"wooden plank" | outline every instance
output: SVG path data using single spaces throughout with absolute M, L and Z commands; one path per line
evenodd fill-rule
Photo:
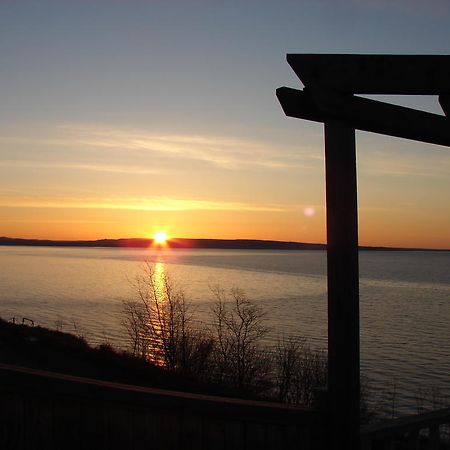
M 24 418 L 25 414 L 25 408 L 23 399 L 21 395 L 17 393 L 1 392 L 0 409 L 0 449 L 21 450 L 26 448 L 25 435 L 25 422 Z
M 270 449 L 281 449 L 285 446 L 283 446 L 284 434 L 283 429 L 280 425 L 276 425 L 270 424 L 267 427 L 267 448 Z
M 78 401 L 73 401 L 63 398 L 62 399 L 54 400 L 53 423 L 54 448 L 58 449 L 73 450 L 79 450 L 81 447 L 81 443 L 82 437 L 80 433 L 81 424 L 80 405 Z
M 245 427 L 243 422 L 240 422 L 231 420 L 227 420 L 225 424 L 225 444 L 226 442 L 225 448 L 228 450 L 243 450 L 244 448 Z
M 359 97 L 338 95 L 331 93 L 322 93 L 318 91 L 302 91 L 284 87 L 277 89 L 277 96 L 286 115 L 292 117 L 319 122 L 338 120 L 356 129 L 439 145 L 450 146 L 450 118 L 439 115 Z
M 161 411 L 155 414 L 157 427 L 156 431 L 156 435 L 158 439 L 154 444 L 155 448 L 162 450 L 175 450 L 179 449 L 182 443 L 180 439 L 180 417 L 176 411 Z
M 132 412 L 126 409 L 116 407 L 112 407 L 107 409 L 107 448 L 115 448 L 123 450 L 131 450 L 132 446 Z
M 319 86 L 344 93 L 369 94 L 428 95 L 450 94 L 450 55 L 381 55 L 335 54 L 287 54 L 287 61 L 305 86 Z
M 26 402 L 26 419 L 27 425 L 25 433 L 28 442 L 27 447 L 29 449 L 42 449 L 51 450 L 54 448 L 53 443 L 53 436 L 52 432 L 53 426 L 53 410 L 51 401 L 40 396 L 32 397 L 27 398 Z
M 159 422 L 157 418 L 157 411 L 153 411 L 148 413 L 144 415 L 145 436 L 144 438 L 148 445 L 140 448 L 149 449 L 157 449 L 164 448 L 162 443 L 165 439 L 159 426 Z
M 284 439 L 284 444 L 282 448 L 288 450 L 297 450 L 301 449 L 300 439 L 298 427 L 292 426 L 287 426 L 289 427 L 285 427 L 284 434 L 285 432 Z
M 197 450 L 202 448 L 202 432 L 203 434 L 202 418 L 197 415 L 192 415 L 187 412 L 182 416 L 181 439 L 183 449 L 188 450 Z
M 147 414 L 142 411 L 133 411 L 132 420 L 132 448 L 137 450 L 138 449 L 147 449 L 151 448 L 151 442 L 147 428 Z
M 212 418 L 208 418 L 204 420 L 203 427 L 203 447 L 201 448 L 208 449 L 223 450 L 227 449 L 225 421 L 220 420 Z
M 84 450 L 101 449 L 106 447 L 107 427 L 107 411 L 104 405 L 100 406 L 93 402 L 81 404 L 81 429 L 80 433 L 82 437 L 82 442 L 81 449 Z
M 325 123 L 326 204 L 327 210 L 328 334 L 329 388 L 329 405 L 331 417 L 331 435 L 334 448 L 341 450 L 359 450 L 359 397 L 360 393 L 359 340 L 359 292 L 358 247 L 357 194 L 356 158 L 355 130 L 339 122 L 330 121 Z
M 254 449 L 262 450 L 266 449 L 266 431 L 264 425 L 259 423 L 255 423 L 247 422 L 245 425 L 245 448 L 249 450 Z
M 303 449 L 313 449 L 315 444 L 317 449 L 319 441 L 315 443 L 313 438 L 313 434 L 310 429 L 304 428 L 298 428 L 299 437 L 300 441 L 300 448 Z

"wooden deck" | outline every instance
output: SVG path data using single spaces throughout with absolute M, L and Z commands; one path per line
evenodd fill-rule
M 0 364 L 0 449 L 69 449 L 197 449 L 318 449 L 324 433 L 319 424 L 323 422 L 317 411 L 271 403 L 233 399 L 132 386 Z

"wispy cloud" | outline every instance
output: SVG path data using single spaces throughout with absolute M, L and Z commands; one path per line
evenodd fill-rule
M 375 176 L 410 177 L 418 177 L 447 178 L 450 171 L 450 154 L 447 150 L 443 151 L 436 151 L 432 152 L 425 149 L 421 154 L 395 149 L 377 151 L 373 150 L 360 153 L 359 162 L 360 172 L 364 174 Z
M 26 146 L 53 148 L 72 148 L 72 150 L 121 152 L 127 156 L 128 161 L 134 156 L 155 156 L 168 159 L 168 164 L 175 159 L 180 160 L 193 160 L 207 163 L 224 169 L 237 170 L 252 167 L 275 169 L 298 168 L 310 163 L 317 164 L 316 157 L 308 155 L 308 151 L 297 148 L 281 148 L 271 143 L 267 143 L 250 140 L 217 136 L 169 134 L 157 133 L 144 130 L 98 125 L 70 125 L 58 125 L 52 129 L 28 130 L 22 134 L 18 132 L 1 137 L 0 142 L 3 146 Z M 102 165 L 80 164 L 75 160 L 70 167 L 84 167 L 88 170 L 108 170 L 108 166 Z M 71 155 L 76 159 L 76 152 Z
M 201 210 L 210 211 L 254 211 L 281 212 L 288 209 L 285 205 L 236 202 L 215 201 L 199 199 L 191 199 L 160 197 L 140 198 L 126 197 L 94 198 L 54 197 L 32 196 L 6 196 L 0 195 L 0 206 L 4 207 L 21 208 L 65 208 L 88 209 L 111 209 L 128 210 L 151 211 L 197 211 Z
M 131 174 L 159 174 L 165 172 L 161 169 L 140 167 L 111 165 L 103 165 L 92 163 L 87 164 L 66 162 L 45 162 L 25 160 L 11 161 L 12 160 L 0 161 L 0 167 L 21 168 L 35 168 L 58 169 L 79 170 L 86 171 L 105 172 Z
M 79 219 L 81 220 L 73 219 L 38 219 L 34 218 L 20 219 L 14 218 L 10 219 L 6 219 L 2 218 L 2 222 L 9 223 L 13 223 L 18 224 L 16 223 L 31 224 L 81 224 L 108 224 L 115 223 L 114 221 L 104 220 L 89 220 Z

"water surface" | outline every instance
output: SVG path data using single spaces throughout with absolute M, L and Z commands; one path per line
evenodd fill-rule
M 198 326 L 208 326 L 213 298 L 211 288 L 217 286 L 227 289 L 234 287 L 244 290 L 247 296 L 262 305 L 267 312 L 267 324 L 270 329 L 268 343 L 274 344 L 281 335 L 306 337 L 313 347 L 325 349 L 327 329 L 326 288 L 326 254 L 322 251 L 208 250 L 171 250 L 100 248 L 6 247 L 0 247 L 0 316 L 6 319 L 27 317 L 44 326 L 55 327 L 84 334 L 93 344 L 108 341 L 120 346 L 126 345 L 121 316 L 122 301 L 136 298 L 132 282 L 141 269 L 143 260 L 152 262 L 159 274 L 168 273 L 176 284 L 183 289 L 191 302 Z M 414 412 L 424 396 L 436 403 L 446 397 L 447 405 L 450 397 L 450 252 L 390 252 L 362 251 L 360 255 L 361 362 L 364 373 L 368 375 L 375 400 L 386 410 L 395 408 L 395 413 Z

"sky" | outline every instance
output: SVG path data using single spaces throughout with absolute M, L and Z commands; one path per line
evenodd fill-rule
M 286 62 L 286 53 L 341 53 L 450 54 L 450 2 L 446 0 L 318 0 L 312 1 L 126 0 L 0 0 L 0 236 L 54 239 L 83 239 L 147 237 L 162 229 L 171 237 L 268 239 L 309 242 L 326 242 L 323 125 L 285 117 L 274 94 L 279 86 L 303 87 Z M 450 148 L 366 133 L 357 132 L 359 231 L 361 245 L 450 248 Z M 442 114 L 436 98 L 389 97 L 389 101 Z

